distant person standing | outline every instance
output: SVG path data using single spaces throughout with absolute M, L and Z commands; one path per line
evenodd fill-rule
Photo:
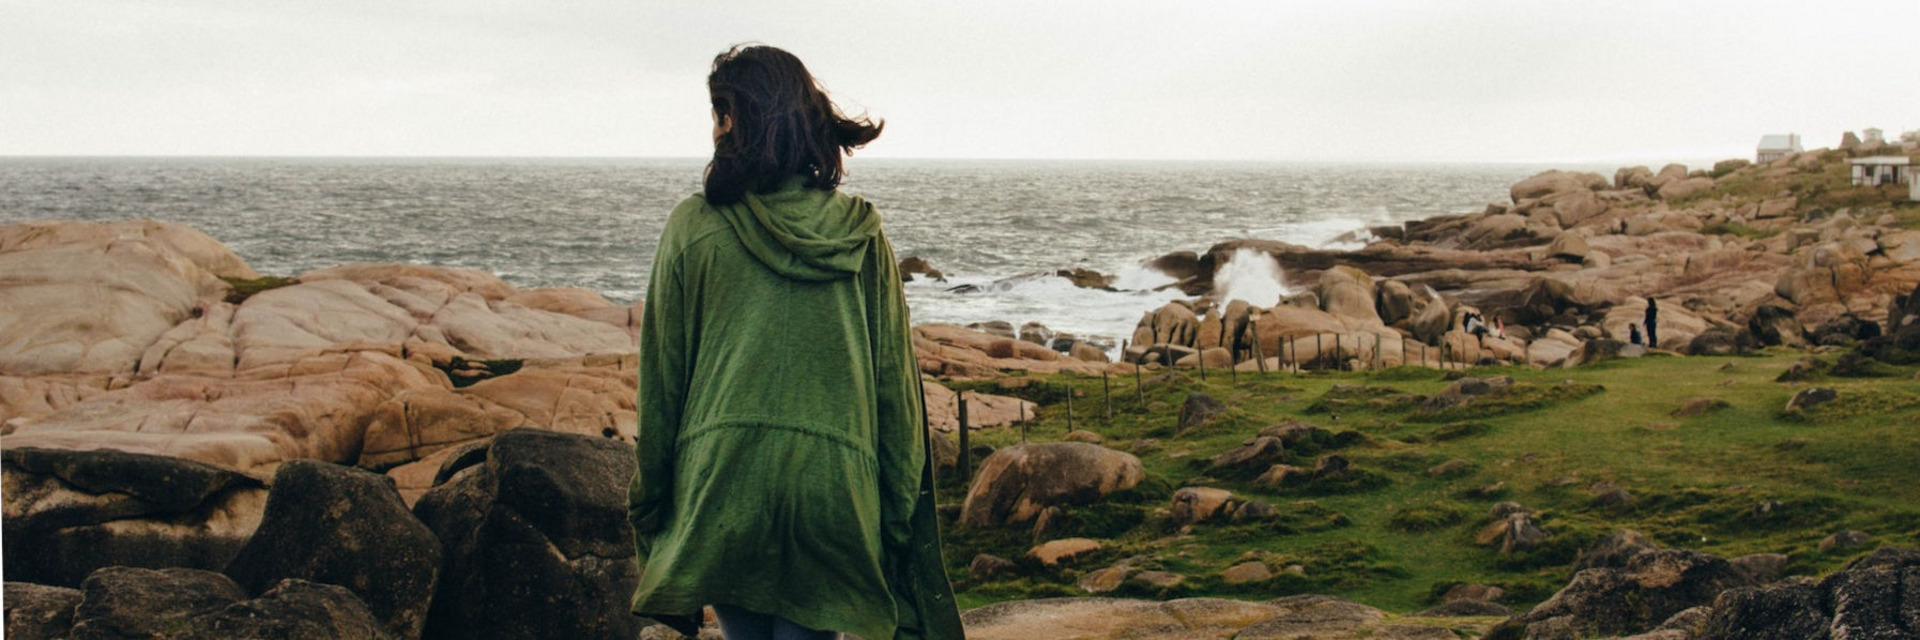
M 1657 348 L 1658 344 L 1657 334 L 1658 310 L 1656 298 L 1648 297 L 1643 323 L 1646 328 L 1646 339 L 1648 348 Z
M 1638 324 L 1630 324 L 1630 344 L 1637 345 L 1643 345 L 1643 337 Z
M 687 636 L 699 634 L 703 606 L 711 605 L 730 640 L 825 640 L 849 632 L 871 640 L 959 640 L 963 635 L 939 545 L 920 377 L 898 265 L 873 204 L 837 190 L 843 175 L 842 156 L 879 136 L 881 123 L 842 114 L 795 56 L 777 47 L 739 46 L 717 56 L 707 79 L 715 147 L 701 193 L 689 197 L 670 213 L 657 248 L 640 329 L 637 472 L 627 492 L 640 572 L 632 613 L 664 622 Z

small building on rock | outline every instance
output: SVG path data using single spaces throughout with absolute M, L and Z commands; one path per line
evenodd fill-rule
M 1756 164 L 1763 164 L 1790 155 L 1799 153 L 1803 150 L 1798 134 L 1779 134 L 1765 135 L 1759 143 L 1756 154 Z
M 1852 184 L 1858 186 L 1879 186 L 1889 184 L 1909 184 L 1909 200 L 1920 201 L 1920 180 L 1916 180 L 1910 158 L 1903 156 L 1873 156 L 1853 159 L 1851 163 L 1851 174 Z

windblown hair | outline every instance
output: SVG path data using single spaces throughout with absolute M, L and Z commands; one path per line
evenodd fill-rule
M 716 57 L 707 80 L 714 114 L 730 119 L 732 128 L 716 141 L 714 155 L 707 167 L 704 180 L 705 197 L 714 204 L 724 205 L 738 202 L 747 192 L 764 193 L 777 189 L 789 176 L 804 176 L 807 188 L 836 189 L 844 175 L 842 156 L 880 136 L 885 123 L 843 114 L 821 89 L 798 58 L 782 49 L 763 45 L 737 45 Z

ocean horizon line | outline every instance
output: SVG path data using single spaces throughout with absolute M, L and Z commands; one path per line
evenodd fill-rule
M 1263 166 L 1504 166 L 1531 167 L 1566 166 L 1581 167 L 1650 165 L 1676 162 L 1691 166 L 1699 162 L 1704 166 L 1726 158 L 1712 159 L 1704 157 L 1659 159 L 1645 158 L 1618 158 L 1506 159 L 1495 160 L 1459 159 L 1276 158 L 1082 158 L 950 157 L 863 157 L 855 155 L 848 164 L 1013 164 L 1082 165 L 1230 165 Z M 709 158 L 690 156 L 535 155 L 370 155 L 164 154 L 0 154 L 0 162 L 35 161 L 290 161 L 451 162 L 614 162 L 699 163 Z

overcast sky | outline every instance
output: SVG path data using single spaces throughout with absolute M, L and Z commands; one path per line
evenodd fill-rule
M 933 158 L 1078 158 L 1569 162 L 1749 156 L 1762 134 L 1799 132 L 1809 147 L 1834 146 L 1845 129 L 1920 129 L 1920 2 L 1379 2 L 938 0 L 861 2 L 578 0 L 0 0 L 0 155 L 243 155 L 706 156 L 711 146 L 704 78 L 712 56 L 736 41 L 763 41 L 797 53 L 845 107 L 887 119 L 887 133 L 862 156 Z

